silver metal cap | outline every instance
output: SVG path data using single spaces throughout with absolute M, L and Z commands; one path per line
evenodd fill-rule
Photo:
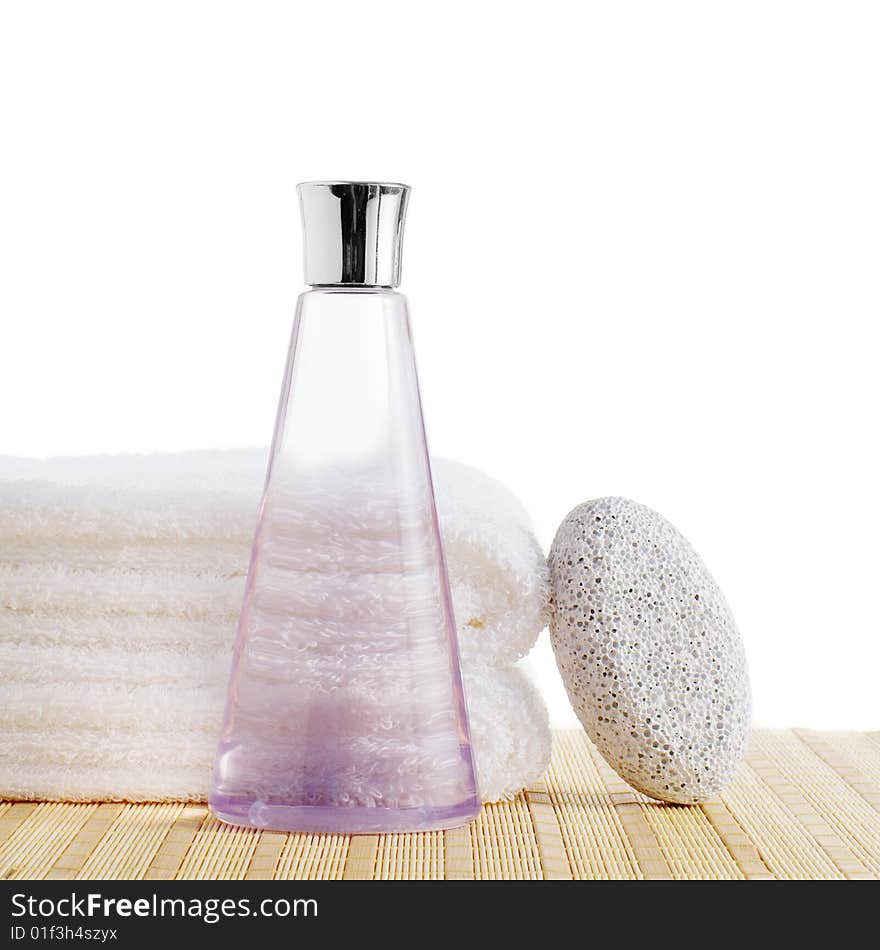
M 312 285 L 331 286 L 396 287 L 400 282 L 401 248 L 409 187 L 403 184 L 372 182 L 306 182 L 298 185 L 303 227 L 305 283 Z

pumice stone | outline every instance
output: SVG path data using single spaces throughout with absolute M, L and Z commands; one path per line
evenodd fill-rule
M 696 552 L 678 530 L 652 509 L 623 498 L 611 497 L 583 503 L 570 512 L 559 528 L 549 555 L 552 590 L 550 630 L 555 656 L 571 702 L 583 726 L 605 759 L 626 782 L 653 798 L 679 803 L 696 803 L 714 796 L 731 780 L 744 755 L 750 722 L 751 703 L 747 664 L 740 636 L 725 598 Z

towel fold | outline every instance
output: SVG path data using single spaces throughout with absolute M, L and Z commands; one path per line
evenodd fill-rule
M 0 458 L 0 732 L 0 796 L 22 798 L 203 800 L 207 792 L 265 463 L 263 450 L 39 460 Z M 541 773 L 549 755 L 549 731 L 542 701 L 512 663 L 527 653 L 546 621 L 547 567 L 523 509 L 504 487 L 469 466 L 434 460 L 437 496 L 457 623 L 481 793 L 486 801 L 507 797 Z

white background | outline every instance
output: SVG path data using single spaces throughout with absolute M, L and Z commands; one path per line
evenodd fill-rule
M 433 450 L 478 465 L 511 485 L 530 508 L 545 546 L 568 509 L 588 498 L 621 493 L 659 509 L 691 539 L 728 595 L 749 651 L 759 723 L 880 728 L 878 606 L 877 321 L 880 316 L 880 7 L 871 3 L 469 3 L 4 3 L 0 11 L 0 453 L 36 455 L 263 444 L 270 436 L 293 306 L 302 279 L 296 181 L 317 178 L 384 178 L 412 184 L 403 284 L 411 302 Z M 545 644 L 536 666 L 558 722 L 570 716 Z

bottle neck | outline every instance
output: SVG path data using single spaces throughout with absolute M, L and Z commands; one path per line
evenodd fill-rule
M 399 293 L 396 287 L 388 286 L 343 284 L 314 284 L 306 286 L 306 292 L 336 293 L 347 294 L 394 294 Z

